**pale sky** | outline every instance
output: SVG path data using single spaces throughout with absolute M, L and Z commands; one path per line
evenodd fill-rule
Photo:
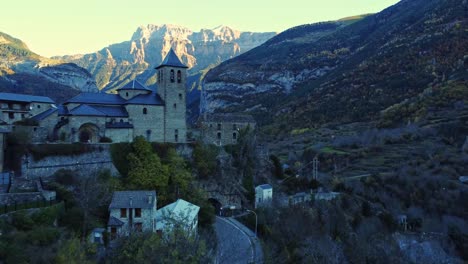
M 49 56 L 70 54 L 89 53 L 99 50 L 111 44 L 129 40 L 138 26 L 149 24 L 174 24 L 184 26 L 197 32 L 202 28 L 213 28 L 220 25 L 225 25 L 243 31 L 265 32 L 270 31 L 280 32 L 291 27 L 303 24 L 332 20 L 355 15 L 378 12 L 398 2 L 400 0 L 233 0 L 229 1 L 215 0 L 173 0 L 169 1 L 151 0 L 5 0 L 0 3 L 0 31 L 22 40 L 35 52 L 43 56 Z

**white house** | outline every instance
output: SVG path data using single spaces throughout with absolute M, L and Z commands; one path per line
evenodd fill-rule
M 270 206 L 272 202 L 273 190 L 272 186 L 268 184 L 264 184 L 257 186 L 255 189 L 255 208 L 261 207 L 264 206 Z
M 196 234 L 198 222 L 198 214 L 200 207 L 190 203 L 182 199 L 178 199 L 177 201 L 159 209 L 156 214 L 156 218 L 157 222 L 156 227 L 157 232 L 169 232 L 176 226 L 183 228 L 187 232 L 194 234 Z
M 156 220 L 157 204 L 156 191 L 145 191 L 141 190 L 139 191 L 120 191 L 114 192 L 112 201 L 109 207 L 110 215 L 108 223 L 108 231 L 111 235 L 111 238 L 121 235 L 127 235 L 131 232 L 140 232 L 145 231 L 156 232 Z

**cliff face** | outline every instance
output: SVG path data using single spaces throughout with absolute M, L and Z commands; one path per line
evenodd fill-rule
M 185 64 L 190 67 L 190 74 L 194 75 L 207 68 L 211 67 L 251 49 L 263 43 L 275 35 L 275 33 L 262 33 L 242 32 L 223 26 L 212 29 L 204 29 L 199 32 L 195 32 L 183 27 L 172 25 L 146 25 L 138 28 L 129 41 L 111 45 L 93 54 L 64 56 L 59 59 L 74 63 L 87 69 L 96 79 L 98 89 L 111 90 L 119 88 L 130 79 L 137 78 L 149 85 L 155 84 L 155 72 L 153 68 L 161 62 L 171 47 L 172 47 Z
M 98 91 L 94 78 L 88 71 L 72 63 L 64 63 L 59 60 L 45 58 L 31 51 L 25 43 L 4 33 L 0 33 L 0 91 L 9 92 L 23 93 L 48 96 L 60 102 L 82 91 Z
M 202 111 L 210 112 L 219 111 L 250 111 L 263 124 L 275 123 L 277 125 L 284 123 L 291 127 L 306 127 L 328 122 L 347 122 L 373 120 L 379 117 L 381 111 L 410 98 L 416 97 L 428 87 L 444 86 L 446 82 L 460 81 L 466 86 L 468 41 L 467 34 L 468 22 L 466 17 L 467 1 L 451 0 L 404 0 L 374 15 L 370 15 L 356 21 L 341 21 L 321 23 L 296 27 L 279 34 L 262 45 L 223 63 L 208 72 L 204 81 L 201 105 Z

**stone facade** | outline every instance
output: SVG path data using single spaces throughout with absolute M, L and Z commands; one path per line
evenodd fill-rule
M 204 115 L 201 117 L 200 124 L 201 136 L 203 141 L 208 144 L 214 144 L 220 146 L 228 145 L 237 143 L 239 136 L 241 131 L 248 128 L 251 129 L 255 129 L 256 123 L 252 116 L 239 114 L 211 114 L 209 115 Z

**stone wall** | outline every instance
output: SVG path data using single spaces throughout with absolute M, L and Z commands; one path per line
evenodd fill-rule
M 113 164 L 108 144 L 96 144 L 102 151 L 97 150 L 92 152 L 74 156 L 51 156 L 35 162 L 32 158 L 30 158 L 23 160 L 22 167 L 22 175 L 28 179 L 35 179 L 41 177 L 51 177 L 57 170 L 64 169 L 75 171 L 79 175 L 95 172 L 104 169 L 108 169 L 114 175 L 119 173 Z
M 149 141 L 164 142 L 164 106 L 160 105 L 159 106 L 147 105 L 127 105 L 126 109 L 132 119 L 132 123 L 134 127 L 133 137 L 141 136 L 145 137 Z M 143 109 L 146 108 L 146 114 L 144 114 Z
M 255 128 L 255 123 L 233 122 L 203 122 L 201 126 L 201 130 L 203 141 L 207 144 L 213 144 L 221 146 L 232 144 L 236 144 L 239 137 L 240 130 L 245 129 L 248 125 L 251 128 Z

